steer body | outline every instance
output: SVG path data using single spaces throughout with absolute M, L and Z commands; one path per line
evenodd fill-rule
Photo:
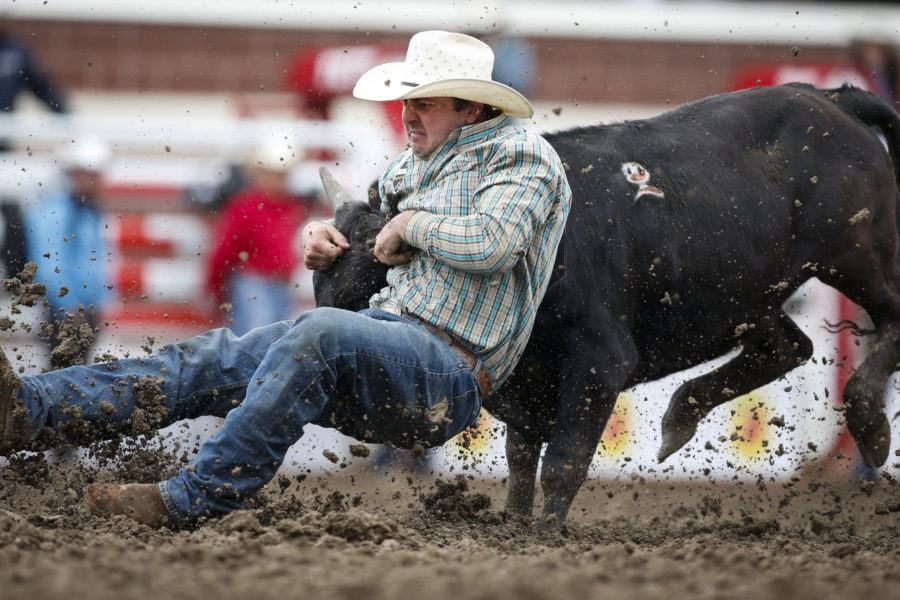
M 691 439 L 699 421 L 718 405 L 779 378 L 812 356 L 812 342 L 780 308 L 802 283 L 815 276 L 867 310 L 875 326 L 873 349 L 847 385 L 844 397 L 848 425 L 867 464 L 882 465 L 888 456 L 889 426 L 883 412 L 882 388 L 900 358 L 900 274 L 896 269 L 898 180 L 889 155 L 868 125 L 880 125 L 896 153 L 900 122 L 890 108 L 869 94 L 849 87 L 826 93 L 806 86 L 781 86 L 712 96 L 650 119 L 570 130 L 544 135 L 562 157 L 573 192 L 573 206 L 557 256 L 556 270 L 540 309 L 528 347 L 511 379 L 484 403 L 487 410 L 507 423 L 507 455 L 510 471 L 508 510 L 531 515 L 541 444 L 547 444 L 540 478 L 546 499 L 542 515 L 547 523 L 563 521 L 586 473 L 618 394 L 634 384 L 659 378 L 719 357 L 739 346 L 742 350 L 726 364 L 681 386 L 673 395 L 663 420 L 662 461 Z

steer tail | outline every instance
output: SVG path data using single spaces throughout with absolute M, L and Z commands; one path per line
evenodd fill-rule
M 900 118 L 890 105 L 871 93 L 849 85 L 845 85 L 840 88 L 824 91 L 826 98 L 832 101 L 844 112 L 855 117 L 865 125 L 879 128 L 885 137 L 892 162 L 896 181 L 900 184 Z

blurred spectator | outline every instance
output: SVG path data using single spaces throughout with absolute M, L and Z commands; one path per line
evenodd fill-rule
M 295 316 L 292 309 L 291 277 L 300 262 L 295 246 L 295 238 L 300 227 L 310 216 L 316 201 L 294 195 L 289 191 L 288 180 L 291 170 L 303 156 L 303 149 L 283 141 L 257 147 L 247 168 L 250 184 L 226 202 L 214 228 L 213 249 L 208 262 L 207 287 L 223 310 L 231 312 L 231 329 L 239 336 L 253 328 Z
M 891 44 L 876 37 L 870 38 L 858 38 L 852 41 L 849 48 L 850 57 L 869 82 L 871 91 L 894 106 L 898 97 L 898 72 L 900 65 L 897 49 Z
M 55 368 L 83 363 L 92 345 L 100 311 L 109 294 L 107 274 L 104 269 L 107 253 L 99 204 L 103 183 L 103 174 L 112 158 L 109 146 L 97 139 L 83 138 L 62 152 L 62 165 L 65 177 L 63 188 L 45 195 L 25 216 L 27 257 L 38 266 L 35 281 L 45 284 L 47 288 L 48 321 L 42 335 L 51 347 L 51 366 Z
M 189 208 L 216 213 L 221 210 L 225 203 L 232 197 L 249 184 L 244 165 L 239 160 L 229 161 L 225 166 L 226 174 L 223 180 L 213 183 L 192 184 L 185 187 L 183 198 L 185 203 Z
M 28 89 L 51 110 L 57 113 L 64 113 L 67 109 L 62 92 L 41 69 L 27 46 L 12 37 L 8 30 L 8 18 L 0 18 L 0 110 L 11 113 L 15 108 L 16 101 L 23 88 Z M 9 150 L 9 141 L 0 138 L 0 151 Z
M 332 108 L 338 99 L 352 97 L 352 89 L 359 77 L 374 66 L 390 62 L 401 62 L 405 59 L 406 47 L 389 44 L 355 44 L 350 46 L 342 45 L 305 47 L 292 57 L 287 66 L 285 76 L 285 87 L 296 94 L 299 115 L 308 119 L 332 120 L 339 116 Z M 399 141 L 406 144 L 406 134 L 400 117 L 402 106 L 400 101 L 383 102 L 381 108 L 385 117 L 385 121 Z M 320 160 L 332 160 L 331 156 L 320 156 Z

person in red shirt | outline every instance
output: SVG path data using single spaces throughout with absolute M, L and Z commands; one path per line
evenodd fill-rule
M 209 257 L 206 284 L 217 303 L 230 317 L 230 327 L 236 335 L 242 335 L 253 328 L 293 317 L 292 276 L 299 263 L 295 240 L 298 230 L 311 214 L 312 202 L 291 194 L 287 183 L 292 169 L 302 157 L 302 148 L 285 142 L 263 145 L 254 152 L 249 166 L 250 184 L 226 202 L 214 227 L 214 247 Z

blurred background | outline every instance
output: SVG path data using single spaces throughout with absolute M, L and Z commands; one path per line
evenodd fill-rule
M 293 315 L 313 305 L 310 274 L 298 264 L 296 236 L 304 220 L 330 214 L 320 195 L 317 168 L 324 163 L 359 197 L 404 144 L 397 105 L 355 101 L 349 94 L 359 74 L 376 64 L 402 59 L 409 36 L 424 29 L 448 29 L 480 36 L 496 50 L 495 78 L 522 91 L 533 101 L 537 114 L 523 125 L 543 131 L 650 116 L 711 94 L 799 80 L 830 88 L 846 82 L 871 90 L 896 105 L 900 11 L 894 3 L 706 1 L 562 1 L 254 0 L 180 1 L 2 0 L 0 66 L 0 195 L 3 268 L 8 278 L 17 274 L 30 255 L 46 275 L 68 258 L 82 279 L 48 282 L 48 296 L 70 296 L 70 306 L 8 308 L 9 291 L 0 303 L 18 325 L 3 328 L 3 343 L 24 373 L 50 368 L 52 344 L 39 337 L 48 309 L 98 327 L 98 340 L 82 344 L 85 357 L 133 354 L 219 326 L 237 326 L 238 304 L 247 301 L 251 313 L 281 305 Z M 736 461 L 750 478 L 774 472 L 781 478 L 811 460 L 853 452 L 834 406 L 846 374 L 865 350 L 857 341 L 821 332 L 821 316 L 855 316 L 855 308 L 830 291 L 813 287 L 796 300 L 798 320 L 807 320 L 823 364 L 746 400 L 747 410 L 711 417 L 706 438 L 724 440 L 721 454 L 678 464 L 679 472 L 732 475 Z M 284 287 L 276 302 L 259 292 L 230 298 L 221 287 L 236 265 L 261 259 L 238 249 L 236 257 L 212 258 L 222 245 L 234 199 L 277 184 L 291 224 L 274 251 L 293 256 L 267 272 Z M 596 470 L 611 476 L 646 473 L 656 447 L 658 416 L 679 379 L 639 387 L 621 400 L 606 436 Z M 86 233 L 58 248 L 43 247 L 37 233 L 41 216 L 63 214 L 50 202 L 61 194 L 89 200 L 90 215 L 73 212 Z M 445 452 L 444 463 L 503 475 L 502 442 L 484 441 Z M 773 431 L 754 406 L 763 401 L 772 417 L 789 411 L 803 385 L 816 406 L 791 432 Z M 87 173 L 94 191 L 72 191 L 78 173 Z M 767 448 L 795 439 L 797 443 L 775 457 Z M 315 453 L 304 462 L 332 468 Z M 97 239 L 78 251 L 75 241 Z M 77 290 L 90 291 L 79 305 Z M 502 427 L 487 421 L 488 432 Z

